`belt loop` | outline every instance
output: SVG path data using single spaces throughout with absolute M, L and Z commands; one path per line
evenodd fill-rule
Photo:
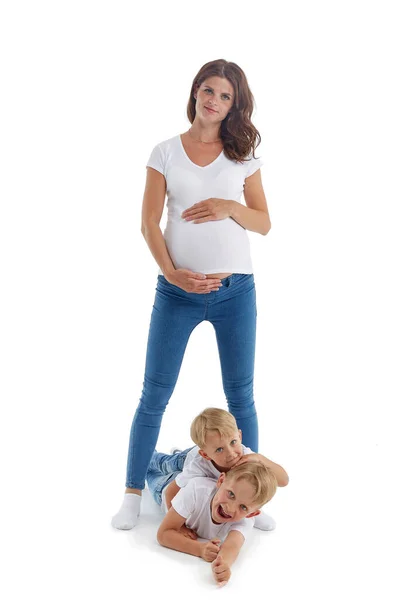
M 232 283 L 232 279 L 233 275 L 231 275 L 226 278 L 226 287 L 230 287 L 230 286 Z

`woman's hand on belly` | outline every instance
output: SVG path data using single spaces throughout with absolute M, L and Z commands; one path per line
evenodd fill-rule
M 193 221 L 194 224 L 200 224 L 209 221 L 213 221 L 222 220 L 231 217 L 232 207 L 233 201 L 215 198 L 208 198 L 208 199 L 197 203 L 184 211 L 181 216 L 187 221 Z
M 168 282 L 180 288 L 189 293 L 206 294 L 212 291 L 218 291 L 221 286 L 222 286 L 220 278 L 213 275 L 207 277 L 206 275 L 194 272 L 187 269 L 175 269 L 175 270 L 164 275 Z

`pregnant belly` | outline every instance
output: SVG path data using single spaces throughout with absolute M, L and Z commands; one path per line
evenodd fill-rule
M 176 268 L 185 268 L 205 274 L 209 278 L 224 278 L 232 274 L 234 268 L 242 263 L 243 254 L 247 253 L 248 240 L 246 230 L 231 219 L 227 219 L 219 221 L 196 224 L 180 221 L 168 221 L 164 235 L 165 241 L 172 260 Z

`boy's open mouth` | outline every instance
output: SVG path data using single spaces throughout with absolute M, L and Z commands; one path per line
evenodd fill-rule
M 232 518 L 230 514 L 225 513 L 221 505 L 219 505 L 217 511 L 220 516 L 225 519 L 229 519 Z

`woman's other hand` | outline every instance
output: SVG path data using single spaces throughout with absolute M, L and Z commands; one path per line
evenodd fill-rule
M 196 273 L 187 269 L 176 269 L 170 273 L 164 275 L 167 281 L 189 293 L 206 294 L 212 291 L 216 291 L 222 286 L 220 278 L 208 278 L 203 274 Z

